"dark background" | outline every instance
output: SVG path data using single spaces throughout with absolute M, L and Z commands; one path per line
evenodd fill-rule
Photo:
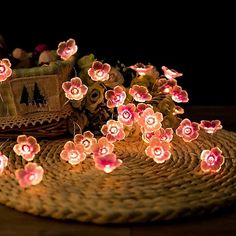
M 153 1 L 133 2 L 110 1 L 106 2 L 62 2 L 49 7 L 47 2 L 37 1 L 33 3 L 14 5 L 17 10 L 12 23 L 7 20 L 11 15 L 3 21 L 0 32 L 5 38 L 10 52 L 17 46 L 30 51 L 39 43 L 47 43 L 52 49 L 56 49 L 59 41 L 65 41 L 71 37 L 75 39 L 79 48 L 79 56 L 93 52 L 98 60 L 103 60 L 114 65 L 118 59 L 128 66 L 137 62 L 150 63 L 156 66 L 159 71 L 163 64 L 180 72 L 185 75 L 178 79 L 181 86 L 188 91 L 191 105 L 236 105 L 234 82 L 235 78 L 235 29 L 233 7 L 228 4 L 216 3 L 208 5 L 194 2 L 190 4 L 179 2 L 175 5 L 170 3 L 162 4 Z

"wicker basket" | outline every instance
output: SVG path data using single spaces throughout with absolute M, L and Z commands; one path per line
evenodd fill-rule
M 72 110 L 69 102 L 68 104 L 61 86 L 63 82 L 69 80 L 73 68 L 74 60 L 68 61 L 57 61 L 52 63 L 47 66 L 37 67 L 26 69 L 14 69 L 11 78 L 0 85 L 0 92 L 1 96 L 0 103 L 0 137 L 11 137 L 16 136 L 22 133 L 29 134 L 39 137 L 52 137 L 63 134 L 67 131 L 67 118 L 70 114 Z

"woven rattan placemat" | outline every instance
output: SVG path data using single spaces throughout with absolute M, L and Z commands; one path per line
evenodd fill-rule
M 12 149 L 16 141 L 9 141 L 2 146 L 2 152 L 9 157 L 8 166 L 0 177 L 0 203 L 16 209 L 23 212 L 60 219 L 72 219 L 84 222 L 105 223 L 124 223 L 166 220 L 183 217 L 207 214 L 229 206 L 236 202 L 236 133 L 222 130 L 209 139 L 209 135 L 202 133 L 197 140 L 187 144 L 177 137 L 172 141 L 173 153 L 171 158 L 163 164 L 156 164 L 152 159 L 148 159 L 144 154 L 145 145 L 141 142 L 120 141 L 116 143 L 116 153 L 124 164 L 108 175 L 102 171 L 95 169 L 92 158 L 88 158 L 81 164 L 74 167 L 60 159 L 60 153 L 66 140 L 40 141 L 41 151 L 33 161 L 41 164 L 45 171 L 43 181 L 39 184 L 23 190 L 17 182 L 14 175 L 15 170 L 23 167 L 26 163 L 20 157 L 16 156 Z M 205 174 L 200 170 L 199 159 L 200 154 L 203 149 L 210 149 L 216 145 L 222 150 L 226 160 L 219 173 L 215 174 Z

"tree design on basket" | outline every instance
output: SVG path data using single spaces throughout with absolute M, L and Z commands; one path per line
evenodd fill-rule
M 75 76 L 62 84 L 62 90 L 74 109 L 77 118 L 74 122 L 79 128 L 80 133 L 74 133 L 73 140 L 66 141 L 59 157 L 73 166 L 80 164 L 88 158 L 92 158 L 96 169 L 109 173 L 121 166 L 123 162 L 115 153 L 115 144 L 126 139 L 143 141 L 146 146 L 145 154 L 157 164 L 162 164 L 171 160 L 173 149 L 172 139 L 183 139 L 187 146 L 191 142 L 195 142 L 202 132 L 206 132 L 210 139 L 222 126 L 220 120 L 203 120 L 199 123 L 193 122 L 186 118 L 182 119 L 178 116 L 184 113 L 184 109 L 177 104 L 189 102 L 188 93 L 179 86 L 177 80 L 184 74 L 162 65 L 163 74 L 159 73 L 155 66 L 138 63 L 127 67 L 122 64 L 118 64 L 114 67 L 107 63 L 95 59 L 94 55 L 90 54 L 79 58 L 75 72 Z M 201 173 L 215 173 L 219 171 L 224 163 L 225 159 L 220 148 L 213 146 L 211 150 L 202 150 L 199 159 Z M 15 175 L 21 187 L 25 188 L 40 183 L 44 173 L 43 168 L 35 163 L 27 163 L 24 168 L 15 171 Z M 40 151 L 40 146 L 33 136 L 19 135 L 13 151 L 27 161 L 32 161 Z M 69 60 L 72 55 L 76 53 L 78 48 L 74 39 L 69 40 L 59 43 L 57 53 L 61 60 Z M 1 59 L 0 64 L 0 82 L 4 83 L 11 74 L 10 63 L 8 59 Z M 0 152 L 0 174 L 3 174 L 8 162 L 8 157 Z M 35 83 L 35 104 L 46 102 Z M 24 85 L 20 102 L 28 105 L 28 91 Z
M 41 104 L 46 104 L 46 100 L 44 96 L 41 94 L 37 83 L 35 83 L 34 86 L 33 95 L 33 99 L 32 104 L 35 105 L 39 106 Z
M 40 106 L 44 106 L 47 102 L 45 98 L 41 93 L 37 83 L 34 83 L 33 96 L 31 101 L 29 98 L 29 93 L 27 88 L 24 84 L 22 91 L 20 100 L 20 104 L 26 104 L 24 105 L 28 106 L 30 105 L 39 107 Z

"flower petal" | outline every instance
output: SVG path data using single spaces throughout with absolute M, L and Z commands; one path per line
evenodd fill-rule
M 67 141 L 65 145 L 64 144 L 64 148 L 67 152 L 68 151 L 75 149 L 75 144 L 71 141 Z
M 103 70 L 105 73 L 109 73 L 111 69 L 111 67 L 108 63 L 104 63 L 106 64 L 103 64 Z
M 19 135 L 17 138 L 17 143 L 25 143 L 27 140 L 27 136 L 25 135 Z

